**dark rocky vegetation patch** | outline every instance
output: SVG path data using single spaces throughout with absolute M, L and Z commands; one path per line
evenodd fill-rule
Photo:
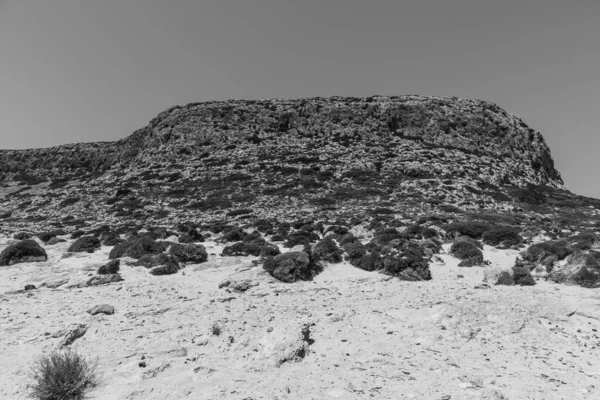
M 47 253 L 34 239 L 26 239 L 8 246 L 0 254 L 0 266 L 9 266 L 17 263 L 37 261 L 47 261 Z
M 78 239 L 68 248 L 68 252 L 86 252 L 91 253 L 100 248 L 101 247 L 101 243 L 99 239 L 93 236 L 83 236 Z
M 310 253 L 305 251 L 297 251 L 280 254 L 274 257 L 266 257 L 263 263 L 263 269 L 273 277 L 282 282 L 290 283 L 302 280 L 309 280 L 322 271 L 322 266 L 317 262 L 312 259 Z
M 523 238 L 518 233 L 520 229 L 511 227 L 501 226 L 496 226 L 483 233 L 482 238 L 483 243 L 492 246 L 497 246 L 502 245 L 508 247 L 519 245 L 523 242 Z
M 114 259 L 116 260 L 112 260 L 98 268 L 97 273 L 101 275 L 114 274 L 119 272 L 120 266 L 120 260 L 118 259 Z

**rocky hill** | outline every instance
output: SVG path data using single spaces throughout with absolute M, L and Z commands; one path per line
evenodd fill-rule
M 222 219 L 233 211 L 248 210 L 257 217 L 276 216 L 281 209 L 291 218 L 301 212 L 331 216 L 345 216 L 377 207 L 398 208 L 403 204 L 430 207 L 450 205 L 466 208 L 503 209 L 512 207 L 514 201 L 539 202 L 544 194 L 523 191 L 533 188 L 563 192 L 563 182 L 541 134 L 528 127 L 523 121 L 487 101 L 415 96 L 387 97 L 375 96 L 366 98 L 341 97 L 280 100 L 205 102 L 173 107 L 161 113 L 144 128 L 119 141 L 68 145 L 42 149 L 0 151 L 0 198 L 4 229 L 21 221 L 41 225 L 60 222 L 64 217 L 102 222 L 146 219 L 158 222 L 167 217 L 171 219 Z

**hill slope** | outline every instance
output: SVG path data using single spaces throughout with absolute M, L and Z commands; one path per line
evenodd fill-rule
M 345 217 L 377 208 L 460 206 L 465 209 L 511 209 L 515 200 L 538 204 L 545 198 L 538 188 L 569 197 L 542 135 L 494 104 L 485 101 L 420 96 L 376 97 L 363 98 L 340 97 L 281 100 L 206 102 L 173 107 L 161 113 L 144 128 L 119 141 L 67 145 L 44 149 L 0 151 L 0 203 L 5 211 L 1 216 L 10 227 L 23 222 L 36 225 L 59 224 L 65 218 L 102 222 L 150 220 L 159 223 L 168 217 L 170 222 L 191 219 L 223 219 L 230 213 L 251 214 L 257 217 L 294 217 L 304 213 L 329 217 Z

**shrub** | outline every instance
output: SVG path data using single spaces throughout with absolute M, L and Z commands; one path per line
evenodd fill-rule
M 207 251 L 203 245 L 194 244 L 176 245 L 171 246 L 168 252 L 174 255 L 182 262 L 202 263 L 206 261 L 208 257 Z
M 433 238 L 438 236 L 438 231 L 432 228 L 425 228 L 421 233 L 422 237 L 425 239 Z
M 67 349 L 68 350 L 55 351 L 47 355 L 40 356 L 34 363 L 30 375 L 33 383 L 30 387 L 30 396 L 35 399 L 40 400 L 81 400 L 85 398 L 88 393 L 100 384 L 100 379 L 97 366 L 97 361 L 88 360 L 73 350 Z
M 281 252 L 277 246 L 272 244 L 268 244 L 266 245 L 261 247 L 260 256 L 263 257 L 273 257 L 278 255 L 282 253 Z
M 348 233 L 349 229 L 347 227 L 343 226 L 335 225 L 331 225 L 333 226 L 329 226 L 324 232 L 326 234 L 330 232 L 332 232 L 338 235 L 342 236 Z
M 453 234 L 460 236 L 464 235 L 476 239 L 481 239 L 484 232 L 491 229 L 492 227 L 489 223 L 474 221 L 468 222 L 456 222 L 445 226 L 445 230 L 449 236 Z
M 165 249 L 164 245 L 157 242 L 151 238 L 147 236 L 141 236 L 130 245 L 125 251 L 125 255 L 133 258 L 138 259 L 144 255 L 149 254 L 157 254 L 162 253 Z
M 536 284 L 536 283 L 530 272 L 529 268 L 527 266 L 513 265 L 514 278 L 514 282 L 516 285 L 527 286 L 531 286 Z
M 166 265 L 162 265 L 151 268 L 149 272 L 153 275 L 157 276 L 162 275 L 169 275 L 174 274 L 178 272 L 179 268 L 173 264 L 164 264 Z
M 493 227 L 493 228 L 483 233 L 482 238 L 483 243 L 492 246 L 497 246 L 503 244 L 508 247 L 515 245 L 521 244 L 523 242 L 523 238 L 519 234 L 516 228 L 508 227 Z
M 220 335 L 222 332 L 222 328 L 216 323 L 214 323 L 211 327 L 210 331 L 213 336 L 220 336 Z
M 351 264 L 356 266 L 360 263 L 362 258 L 367 254 L 366 248 L 362 243 L 358 242 L 348 242 L 342 246 L 346 254 L 345 259 L 351 263 Z
M 221 256 L 246 256 L 250 255 L 255 256 L 259 256 L 261 253 L 261 246 L 255 243 L 249 243 L 239 242 L 232 245 L 225 247 L 222 252 Z
M 342 251 L 329 235 L 316 244 L 313 249 L 313 253 L 316 259 L 326 261 L 332 263 L 338 263 L 342 261 Z
M 285 241 L 286 239 L 287 238 L 283 235 L 279 234 L 276 234 L 272 236 L 271 241 Z
M 562 260 L 572 253 L 572 249 L 568 246 L 568 242 L 564 240 L 558 240 L 556 241 L 548 241 L 532 245 L 525 250 L 522 254 L 523 259 L 532 262 L 539 262 L 548 257 L 555 256 L 558 260 Z
M 45 243 L 49 241 L 51 238 L 56 236 L 54 232 L 43 232 L 38 234 L 37 235 L 37 236 L 41 241 Z
M 589 250 L 592 246 L 598 242 L 598 237 L 595 233 L 591 232 L 583 232 L 568 238 L 567 240 L 571 248 L 578 250 Z
M 431 275 L 428 263 L 424 256 L 426 255 L 418 248 L 409 248 L 399 252 L 395 251 L 383 258 L 383 272 L 387 275 L 393 276 L 403 280 L 413 281 L 424 280 L 431 280 Z
M 98 268 L 97 273 L 97 274 L 104 275 L 113 274 L 118 272 L 120 268 L 120 261 L 119 259 L 115 259 L 110 261 L 106 264 Z
M 221 239 L 224 242 L 235 242 L 243 240 L 246 235 L 247 234 L 238 228 L 232 228 L 224 233 Z
M 306 236 L 299 235 L 295 235 L 293 236 L 289 236 L 287 241 L 283 244 L 283 247 L 287 248 L 291 248 L 298 245 L 302 245 L 304 246 L 310 244 L 310 242 Z
M 85 233 L 85 231 L 81 230 L 76 230 L 72 232 L 70 236 L 71 239 L 77 239 L 84 235 Z
M 93 236 L 83 236 L 78 239 L 68 248 L 68 252 L 86 252 L 91 253 L 100 248 L 101 246 L 99 239 Z
M 115 245 L 111 250 L 109 254 L 109 259 L 114 259 L 119 258 L 124 256 L 127 250 L 131 245 L 131 242 L 127 241 L 126 242 L 122 242 Z
M 271 258 L 272 257 L 266 258 L 263 264 L 263 269 L 272 276 L 280 281 L 289 283 L 301 280 L 309 280 L 322 270 L 321 266 L 317 263 L 312 263 L 308 253 L 303 251 L 295 251 L 281 254 Z
M 12 237 L 17 240 L 21 240 L 30 239 L 31 237 L 32 236 L 28 233 L 24 232 L 19 232 Z
M 33 239 L 26 239 L 6 247 L 0 254 L 0 266 L 7 266 L 22 262 L 37 261 L 47 261 L 47 255 L 44 249 Z
M 450 253 L 455 257 L 461 260 L 465 261 L 465 263 L 460 263 L 462 264 L 458 266 L 469 266 L 480 265 L 483 261 L 483 254 L 476 243 L 472 240 L 467 237 L 459 237 L 452 245 L 450 249 Z
M 124 241 L 124 240 L 120 238 L 118 234 L 114 233 L 106 237 L 102 242 L 103 245 L 108 246 L 114 246 Z
M 381 255 L 378 251 L 373 251 L 365 255 L 361 258 L 360 263 L 354 265 L 361 269 L 368 271 L 374 271 L 382 269 L 384 265 Z

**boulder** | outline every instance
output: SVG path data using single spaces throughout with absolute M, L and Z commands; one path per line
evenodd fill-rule
M 309 352 L 309 346 L 314 342 L 310 337 L 310 329 L 312 324 L 308 322 L 290 322 L 274 327 L 272 331 L 266 333 L 259 342 L 259 350 L 256 356 L 255 360 L 260 361 L 265 361 L 269 366 L 280 367 L 282 364 L 290 362 L 300 362 Z
M 514 285 L 514 272 L 512 266 L 489 266 L 484 269 L 484 279 L 490 286 L 497 285 Z
M 33 239 L 25 239 L 9 246 L 0 253 L 0 266 L 7 266 L 19 263 L 47 261 L 47 254 L 43 248 Z

